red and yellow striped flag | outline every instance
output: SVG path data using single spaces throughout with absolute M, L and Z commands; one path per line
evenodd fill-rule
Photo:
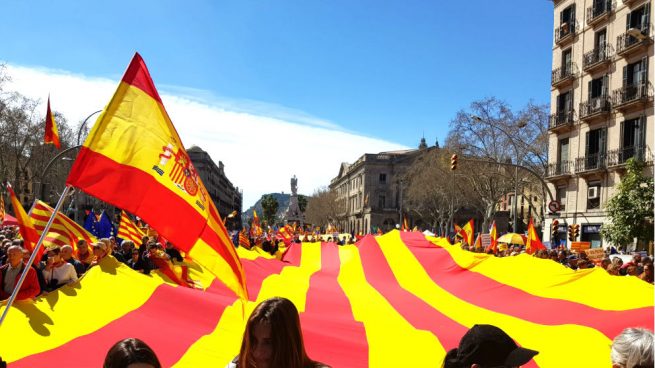
M 121 211 L 121 217 L 119 225 L 118 233 L 118 237 L 123 239 L 132 241 L 136 247 L 139 247 L 145 234 L 145 233 L 134 224 L 125 211 Z
M 250 249 L 251 247 L 250 240 L 249 240 L 247 232 L 245 228 L 239 233 L 239 238 L 238 242 L 240 247 L 245 247 L 243 248 Z
M 50 98 L 48 95 L 47 110 L 45 121 L 45 128 L 44 143 L 46 144 L 53 143 L 57 149 L 61 148 L 60 144 L 59 135 L 56 123 L 53 115 L 51 111 L 50 102 Z
M 89 244 L 97 242 L 97 238 L 74 221 L 60 212 L 57 212 L 50 229 L 44 241 L 44 247 L 70 245 L 75 249 L 78 240 L 83 239 Z M 39 234 L 43 232 L 48 221 L 55 210 L 44 202 L 37 200 L 32 207 L 30 211 L 29 216 Z
M 216 208 L 189 157 L 167 113 L 141 56 L 137 53 L 132 60 L 117 90 L 85 141 L 67 179 L 67 184 L 77 187 L 89 194 L 140 217 L 189 256 L 206 267 L 242 298 L 247 298 L 245 275 L 239 258 Z
M 0 194 L 0 223 L 1 225 L 4 221 L 5 215 L 5 210 L 4 195 Z
M 496 249 L 498 236 L 497 232 L 497 228 L 494 220 L 492 223 L 490 230 L 490 234 L 491 242 L 487 250 L 492 250 L 495 254 Z
M 10 195 L 10 199 L 14 210 L 15 216 L 19 224 L 20 233 L 24 243 L 24 248 L 31 252 L 33 251 L 35 246 L 38 242 L 39 236 L 32 221 L 25 211 L 22 205 L 16 196 L 11 186 L 12 185 L 7 185 L 7 189 Z M 39 253 L 36 255 L 39 260 L 43 252 L 44 247 L 41 247 Z

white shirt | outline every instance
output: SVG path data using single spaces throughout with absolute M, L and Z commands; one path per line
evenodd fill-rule
M 63 264 L 50 270 L 46 269 L 43 270 L 43 274 L 47 285 L 50 283 L 52 279 L 58 279 L 58 285 L 66 284 L 72 281 L 77 281 L 77 274 L 73 265 L 65 262 Z

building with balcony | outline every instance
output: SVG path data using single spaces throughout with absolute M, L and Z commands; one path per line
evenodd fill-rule
M 546 220 L 546 229 L 550 228 L 554 218 L 559 221 L 562 233 L 556 241 L 568 241 L 566 231 L 567 225 L 580 224 L 581 236 L 576 241 L 590 241 L 593 247 L 609 246 L 602 238 L 599 231 L 606 221 L 605 204 L 615 193 L 615 188 L 624 174 L 626 161 L 633 157 L 647 162 L 647 175 L 653 175 L 653 146 L 654 140 L 653 101 L 653 49 L 652 0 L 554 0 L 554 16 L 553 63 L 551 85 L 551 113 L 549 127 L 549 162 L 546 178 L 560 208 L 558 212 Z M 545 241 L 551 241 L 548 230 L 544 235 Z
M 196 146 L 193 146 L 187 150 L 189 157 L 207 190 L 217 209 L 222 219 L 225 219 L 231 212 L 236 211 L 236 216 L 227 219 L 226 226 L 229 230 L 240 230 L 242 226 L 242 218 L 241 220 L 243 194 L 238 187 L 235 187 L 226 176 L 224 170 L 224 165 L 220 160 L 217 166 L 207 152 Z

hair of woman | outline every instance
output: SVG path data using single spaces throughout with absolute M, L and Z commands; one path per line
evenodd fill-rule
M 286 298 L 275 297 L 261 302 L 251 314 L 247 322 L 238 359 L 240 368 L 252 368 L 256 366 L 253 357 L 254 328 L 261 324 L 268 324 L 273 332 L 271 336 L 272 354 L 270 366 L 275 367 L 302 368 L 313 367 L 318 364 L 310 359 L 305 350 L 298 311 L 294 304 Z
M 126 338 L 126 339 L 119 341 L 110 348 L 105 358 L 103 368 L 127 368 L 130 364 L 141 363 L 149 364 L 154 368 L 161 368 L 161 365 L 154 351 L 144 342 L 136 338 Z
M 627 328 L 620 333 L 613 341 L 611 349 L 611 357 L 612 363 L 618 365 L 623 368 L 632 368 L 653 367 L 654 361 L 653 351 L 655 347 L 654 342 L 654 337 L 653 332 L 643 328 Z

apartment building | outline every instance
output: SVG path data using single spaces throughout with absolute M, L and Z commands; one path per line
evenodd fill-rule
M 188 155 L 206 188 L 218 211 L 221 218 L 225 219 L 233 211 L 237 212 L 233 218 L 228 218 L 225 224 L 228 230 L 240 230 L 242 226 L 242 221 L 241 217 L 242 211 L 242 202 L 243 194 L 237 186 L 236 188 L 226 176 L 224 170 L 224 165 L 221 160 L 217 165 L 206 151 L 197 146 L 193 146 L 187 150 Z
M 549 163 L 546 178 L 560 208 L 556 215 L 546 221 L 547 229 L 552 229 L 552 220 L 559 220 L 559 237 L 550 240 L 551 231 L 544 231 L 545 240 L 565 241 L 570 245 L 567 235 L 567 225 L 580 224 L 580 236 L 577 241 L 590 241 L 593 248 L 610 246 L 600 235 L 600 230 L 606 221 L 605 204 L 615 193 L 615 189 L 625 172 L 625 162 L 633 157 L 647 162 L 646 173 L 652 176 L 654 130 L 653 113 L 653 49 L 652 2 L 643 0 L 554 0 L 554 29 L 551 98 L 551 112 L 549 124 Z

